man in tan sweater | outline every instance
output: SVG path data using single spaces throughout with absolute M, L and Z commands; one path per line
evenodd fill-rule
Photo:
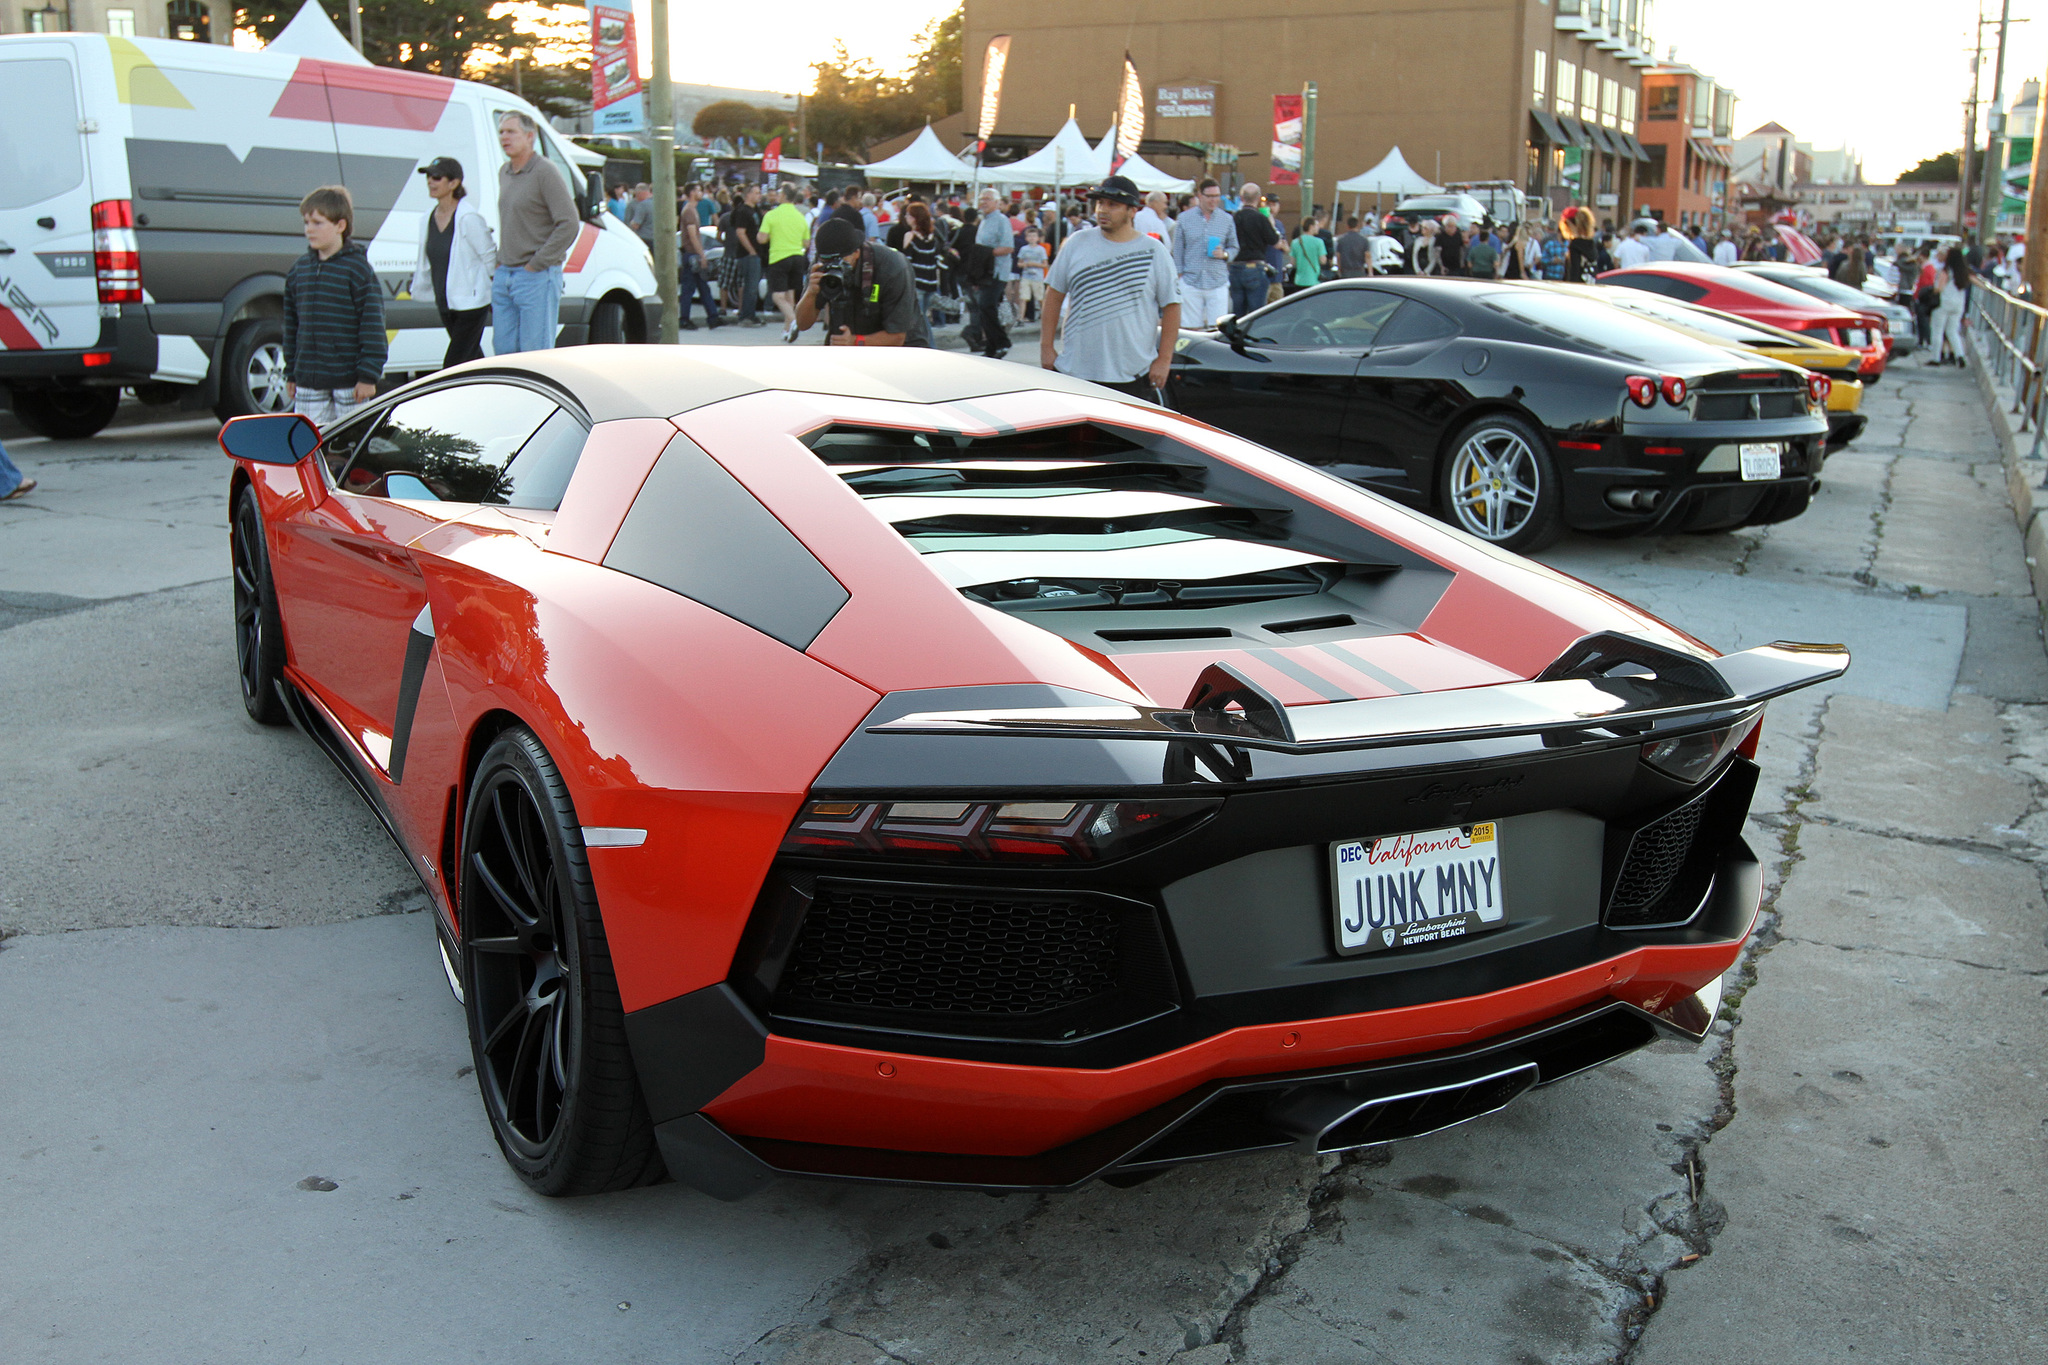
M 496 133 L 508 161 L 500 168 L 498 262 L 492 281 L 493 354 L 553 348 L 558 328 L 564 263 L 581 227 L 574 199 L 563 176 L 536 149 L 538 130 L 530 116 L 510 111 L 500 114 Z

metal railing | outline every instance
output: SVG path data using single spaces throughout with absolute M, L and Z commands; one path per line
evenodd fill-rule
M 2010 386 L 2015 399 L 2012 414 L 2020 419 L 2015 435 L 2032 430 L 2035 438 L 2029 458 L 2041 455 L 2043 409 L 2048 403 L 2048 384 L 2044 384 L 2044 365 L 2048 365 L 2048 309 L 2015 297 L 1978 277 L 1971 280 L 1965 324 L 1967 328 L 1974 327 L 1985 364 L 1996 378 Z

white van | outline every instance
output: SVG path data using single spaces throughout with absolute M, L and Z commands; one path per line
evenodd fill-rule
M 386 321 L 393 330 L 387 373 L 409 374 L 437 369 L 448 342 L 432 301 L 408 298 L 429 198 L 419 167 L 444 154 L 463 163 L 467 191 L 495 225 L 498 175 L 497 114 L 519 110 L 541 125 L 540 151 L 570 185 L 586 218 L 566 264 L 558 344 L 650 340 L 658 331 L 659 304 L 650 255 L 637 236 L 599 207 L 581 158 L 526 101 L 495 87 L 365 64 L 338 36 L 312 5 L 265 51 L 178 41 L 71 34 L 0 36 L 0 378 L 22 423 L 50 437 L 90 436 L 111 420 L 124 386 L 145 400 L 230 415 L 284 408 L 280 310 L 285 272 L 305 250 L 298 204 L 305 193 L 325 183 L 348 186 L 358 214 L 353 230 L 387 290 Z M 319 57 L 285 50 L 294 30 Z

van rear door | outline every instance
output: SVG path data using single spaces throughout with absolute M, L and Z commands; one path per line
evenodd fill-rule
M 0 350 L 85 349 L 99 342 L 101 328 L 95 270 L 93 210 L 73 50 L 67 43 L 10 41 L 0 65 Z M 132 282 L 135 269 L 133 232 L 110 233 L 112 246 L 125 246 L 125 267 Z

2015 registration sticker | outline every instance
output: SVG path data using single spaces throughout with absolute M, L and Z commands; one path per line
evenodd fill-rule
M 1505 921 L 1499 846 L 1493 822 L 1332 844 L 1336 950 L 1342 955 L 1361 954 L 1462 937 Z

